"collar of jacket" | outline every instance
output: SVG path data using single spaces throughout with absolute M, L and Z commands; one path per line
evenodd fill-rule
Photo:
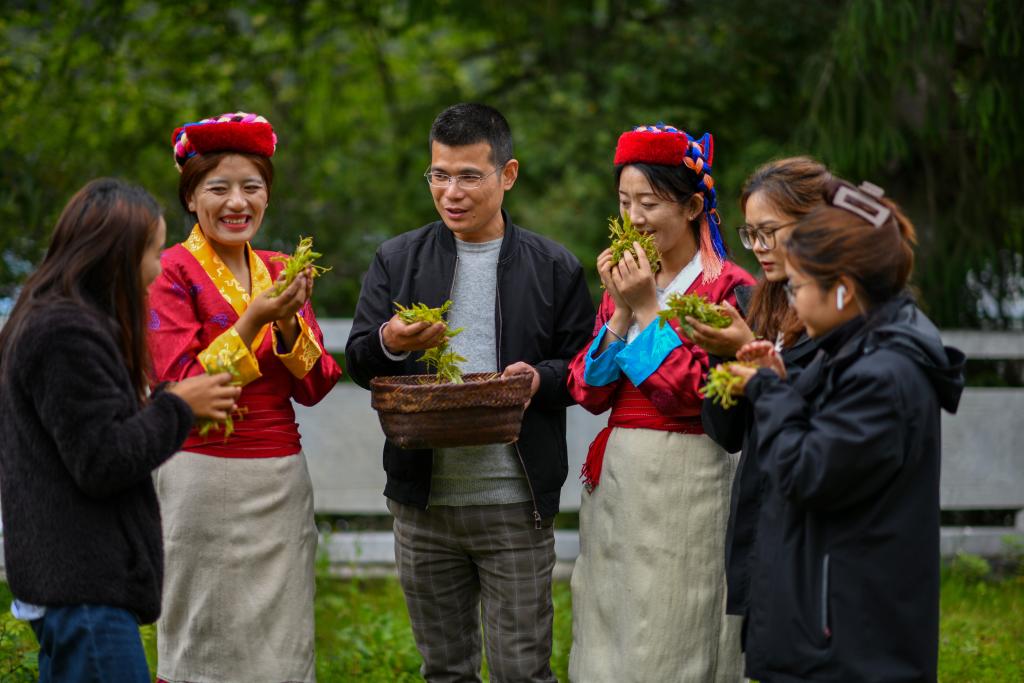
M 500 264 L 511 258 L 518 246 L 519 240 L 519 228 L 510 219 L 506 210 L 502 209 L 501 214 L 505 226 L 498 260 Z M 442 249 L 455 256 L 457 252 L 454 235 L 442 219 L 435 223 L 435 238 Z
M 832 365 L 841 364 L 852 357 L 861 355 L 862 351 L 869 352 L 874 349 L 864 349 L 865 343 L 876 329 L 897 318 L 906 305 L 913 306 L 913 298 L 903 293 L 884 303 L 865 315 L 859 316 L 830 332 L 822 338 L 820 345 L 832 358 Z

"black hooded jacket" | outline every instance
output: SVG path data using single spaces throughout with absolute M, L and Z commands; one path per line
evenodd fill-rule
M 540 374 L 540 386 L 524 415 L 517 447 L 534 497 L 535 512 L 544 519 L 558 512 L 560 490 L 568 473 L 565 408 L 573 403 L 566 386 L 567 364 L 590 340 L 595 312 L 579 261 L 560 244 L 514 225 L 503 210 L 505 230 L 498 261 L 495 316 L 498 368 L 520 361 L 531 364 Z M 379 327 L 393 316 L 394 302 L 423 303 L 436 308 L 451 296 L 457 265 L 457 252 L 453 234 L 440 220 L 389 240 L 380 247 L 365 277 L 345 353 L 348 373 L 364 389 L 375 376 L 423 374 L 424 370 L 417 352 L 398 362 L 385 355 L 378 334 Z M 387 476 L 385 495 L 398 502 L 423 508 L 428 505 L 432 466 L 432 450 L 403 449 L 386 440 L 382 459 Z
M 757 432 L 757 462 L 766 480 L 751 559 L 746 655 L 747 676 L 776 683 L 807 681 L 935 682 L 938 656 L 940 408 L 955 413 L 963 387 L 963 353 L 943 346 L 937 329 L 908 297 L 900 297 L 820 338 L 818 353 L 804 370 L 784 381 L 769 370 L 760 370 L 745 389 L 754 406 Z

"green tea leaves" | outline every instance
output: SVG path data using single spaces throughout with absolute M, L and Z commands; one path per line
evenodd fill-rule
M 609 236 L 611 240 L 612 260 L 613 265 L 618 264 L 626 250 L 635 250 L 634 242 L 639 242 L 645 253 L 650 264 L 652 273 L 656 273 L 660 268 L 660 255 L 656 248 L 653 235 L 642 233 L 635 228 L 628 212 L 623 212 L 622 222 L 620 224 L 619 217 L 609 217 Z
M 228 413 L 226 419 L 222 422 L 209 419 L 202 419 L 198 421 L 198 435 L 206 439 L 211 431 L 223 431 L 225 443 L 234 431 L 234 419 L 242 419 L 243 409 L 237 409 Z M 215 375 L 227 372 L 232 376 L 231 384 L 240 385 L 239 373 L 235 366 L 229 348 L 224 348 L 219 351 L 215 360 L 207 365 L 206 370 L 207 374 Z
M 710 398 L 712 402 L 720 406 L 724 409 L 729 409 L 738 403 L 737 398 L 733 394 L 733 390 L 743 382 L 742 378 L 729 371 L 730 366 L 736 364 L 751 367 L 755 367 L 754 363 L 736 362 L 719 365 L 711 369 L 708 374 L 706 383 L 699 391 L 704 398 Z
M 684 332 L 692 339 L 693 327 L 686 321 L 686 317 L 691 317 L 704 324 L 721 329 L 730 326 L 732 320 L 723 307 L 709 302 L 706 298 L 696 294 L 686 294 L 672 293 L 666 301 L 667 308 L 658 313 L 659 325 L 663 326 L 673 319 L 678 320 Z
M 424 352 L 420 361 L 426 364 L 428 372 L 435 374 L 437 383 L 463 383 L 461 365 L 468 360 L 455 352 L 449 345 L 450 339 L 462 332 L 462 327 L 454 330 L 446 330 L 445 339 L 441 344 Z M 451 307 L 452 301 L 448 300 L 441 307 L 431 308 L 419 302 L 408 307 L 394 301 L 396 314 L 403 323 L 410 324 L 419 322 L 448 324 L 443 316 Z
M 281 262 L 286 264 L 283 272 L 285 276 L 284 280 L 276 284 L 271 295 L 272 298 L 281 295 L 307 267 L 312 267 L 312 274 L 314 278 L 332 269 L 314 264 L 315 259 L 320 258 L 322 254 L 312 250 L 313 241 L 312 237 L 301 237 L 294 253 L 290 256 L 273 256 L 270 261 Z

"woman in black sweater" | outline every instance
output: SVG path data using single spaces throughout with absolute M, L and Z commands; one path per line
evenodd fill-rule
M 737 357 L 761 367 L 726 366 L 744 380 L 738 389 L 753 405 L 757 432 L 756 465 L 765 475 L 751 564 L 745 673 L 765 683 L 820 681 L 935 682 L 938 652 L 940 409 L 955 413 L 963 386 L 963 353 L 943 346 L 938 331 L 905 291 L 913 264 L 914 227 L 876 185 L 833 182 L 825 204 L 800 221 L 787 242 L 787 292 L 795 312 L 819 350 L 802 371 L 785 367 L 769 341 L 754 341 L 739 350 Z
M 70 201 L 58 220 L 44 261 L 28 279 L 0 336 L 0 500 L 2 504 L 6 573 L 15 601 L 11 611 L 30 622 L 40 642 L 40 681 L 150 681 L 137 624 L 153 622 L 159 614 L 163 564 L 160 515 L 150 473 L 177 451 L 197 416 L 222 420 L 233 405 L 239 389 L 229 385 L 230 375 L 204 376 L 148 391 L 148 359 L 145 334 L 146 289 L 160 271 L 160 255 L 167 230 L 157 204 L 145 190 L 108 178 L 87 183 Z

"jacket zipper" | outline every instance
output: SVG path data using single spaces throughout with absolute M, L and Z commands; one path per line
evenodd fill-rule
M 518 445 L 518 441 L 512 443 L 514 447 L 520 462 L 523 468 L 524 474 L 530 491 L 533 508 L 532 516 L 533 516 L 535 527 L 538 530 L 542 528 L 542 519 L 539 513 L 533 486 L 525 467 L 525 463 Z
M 821 624 L 822 632 L 826 639 L 831 639 L 832 633 L 829 625 L 828 614 L 829 580 L 829 570 L 830 556 L 826 553 L 823 558 L 822 564 L 821 603 L 820 610 Z
M 499 266 L 496 281 L 496 349 L 497 367 L 499 372 L 503 369 L 501 353 L 501 338 L 503 323 L 500 290 L 500 264 Z M 533 517 L 536 530 L 542 529 L 542 519 L 539 513 L 537 501 L 532 483 L 525 465 L 525 461 L 518 446 L 517 440 L 513 445 L 520 463 L 530 491 L 533 508 Z

